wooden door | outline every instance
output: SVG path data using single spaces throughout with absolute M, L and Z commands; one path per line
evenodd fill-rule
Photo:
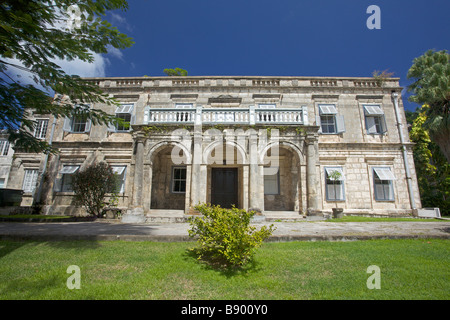
M 212 168 L 211 175 L 211 203 L 214 205 L 219 205 L 224 208 L 230 208 L 234 205 L 238 207 L 238 168 Z

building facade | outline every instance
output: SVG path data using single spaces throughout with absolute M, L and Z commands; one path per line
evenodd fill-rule
M 145 221 L 147 216 L 166 210 L 178 210 L 186 214 L 192 213 L 194 204 L 203 202 L 256 210 L 262 213 L 289 212 L 308 215 L 327 214 L 335 207 L 342 207 L 347 214 L 408 214 L 421 206 L 410 141 L 408 135 L 398 79 L 394 78 L 379 82 L 372 78 L 314 77 L 264 77 L 201 76 L 187 77 L 88 78 L 119 102 L 120 106 L 94 105 L 90 108 L 101 109 L 125 120 L 131 125 L 96 125 L 76 119 L 54 119 L 49 115 L 36 115 L 38 137 L 49 141 L 61 152 L 48 156 L 16 152 L 7 187 L 24 189 L 23 205 L 30 205 L 39 197 L 47 214 L 83 214 L 83 209 L 72 206 L 71 175 L 96 161 L 106 161 L 121 178 L 119 208 L 124 210 L 123 222 Z

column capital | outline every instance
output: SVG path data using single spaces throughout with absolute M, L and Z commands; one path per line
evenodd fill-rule
M 136 131 L 138 132 L 133 132 L 133 140 L 134 140 L 138 143 L 144 143 L 147 137 L 145 133 L 141 131 Z

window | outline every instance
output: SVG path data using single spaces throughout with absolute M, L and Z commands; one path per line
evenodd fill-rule
M 341 201 L 345 200 L 344 185 L 344 176 L 343 171 L 341 167 L 325 167 L 326 185 L 326 196 L 327 200 L 332 201 L 337 201 L 341 200 Z
M 33 193 L 35 190 L 37 182 L 38 174 L 38 170 L 36 169 L 26 169 L 25 171 L 23 183 L 23 191 Z
M 117 192 L 122 193 L 125 191 L 125 180 L 126 170 L 126 166 L 111 166 L 113 173 L 117 175 L 118 177 L 117 185 L 116 187 Z
M 8 154 L 10 144 L 8 140 L 0 140 L 0 156 L 7 156 Z
M 79 166 L 71 165 L 65 165 L 59 173 L 61 176 L 60 186 L 58 189 L 57 187 L 58 191 L 67 192 L 71 192 L 73 191 L 72 184 L 72 175 L 79 170 Z
M 186 167 L 173 167 L 172 176 L 172 193 L 185 193 L 186 189 Z
M 36 128 L 35 126 L 34 136 L 39 139 L 45 139 L 47 131 L 48 125 L 48 119 L 38 119 L 36 122 Z
M 116 117 L 122 119 L 124 123 L 116 123 L 115 126 L 115 131 L 118 132 L 126 132 L 130 131 L 132 122 L 133 122 L 134 118 L 132 114 L 133 110 L 133 104 L 124 104 L 117 107 L 115 113 Z
M 4 188 L 5 186 L 5 179 L 4 178 L 0 178 L 0 188 Z
M 335 105 L 319 105 L 319 116 L 316 117 L 316 124 L 320 127 L 319 132 L 325 134 L 336 134 L 345 132 L 345 128 L 344 119 L 342 115 L 338 115 L 337 109 L 336 109 Z
M 67 132 L 74 133 L 86 133 L 90 131 L 91 127 L 91 120 L 86 117 L 88 116 L 85 116 L 81 117 L 80 115 L 78 116 L 74 116 L 71 118 L 66 117 L 64 123 L 63 130 Z M 78 106 L 78 109 L 83 109 L 84 113 L 88 111 L 90 107 L 89 105 L 85 105 L 81 106 Z
M 394 201 L 393 181 L 395 178 L 389 167 L 384 167 L 382 168 L 373 168 L 374 175 L 374 184 L 375 200 L 380 201 Z
M 279 186 L 279 167 L 265 167 L 264 170 L 264 194 L 267 195 L 275 195 L 280 193 Z
M 68 118 L 66 116 L 65 120 L 63 130 L 67 132 L 74 133 L 86 133 L 90 131 L 91 124 L 91 120 L 78 117 Z
M 366 126 L 366 130 L 368 134 L 384 134 L 387 130 L 386 126 L 384 113 L 379 105 L 364 105 L 365 122 Z

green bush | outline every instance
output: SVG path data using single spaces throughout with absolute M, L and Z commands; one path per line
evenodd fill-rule
M 109 166 L 104 161 L 99 163 L 94 163 L 83 170 L 77 172 L 73 175 L 72 182 L 72 187 L 75 194 L 74 199 L 74 204 L 78 206 L 84 206 L 88 214 L 99 217 L 103 214 L 103 209 L 107 206 L 113 206 L 117 204 L 116 201 L 118 190 L 118 179 Z M 111 194 L 111 199 L 110 203 L 105 201 L 107 194 Z
M 220 206 L 212 206 L 208 204 L 201 204 L 194 207 L 203 215 L 189 219 L 191 227 L 189 231 L 189 236 L 192 237 L 198 236 L 199 248 L 194 249 L 198 254 L 200 259 L 206 258 L 224 265 L 233 266 L 241 266 L 250 261 L 257 248 L 261 245 L 264 240 L 270 236 L 275 229 L 273 225 L 261 227 L 258 231 L 255 226 L 250 226 L 251 219 L 255 213 L 254 211 L 247 212 L 246 210 L 236 208 L 228 209 L 221 208 Z

